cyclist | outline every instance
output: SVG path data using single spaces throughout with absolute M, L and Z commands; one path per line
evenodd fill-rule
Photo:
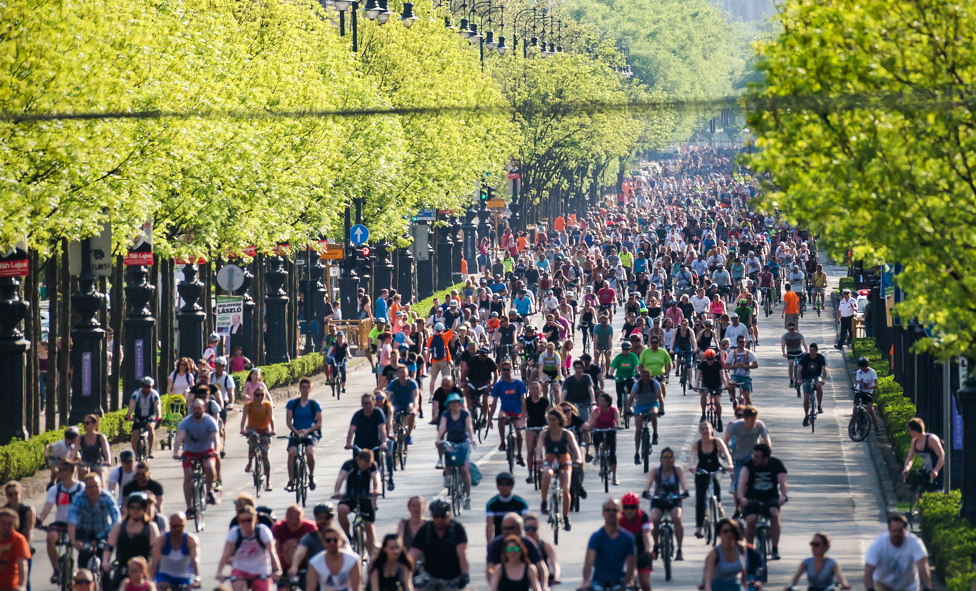
M 527 298 L 526 290 L 523 289 L 518 291 L 518 295 L 512 300 L 512 307 L 520 317 L 526 318 L 535 313 L 533 302 L 528 296 Z
M 721 417 L 722 410 L 721 403 L 721 391 L 729 387 L 727 375 L 718 359 L 718 353 L 713 349 L 706 349 L 703 355 L 703 360 L 697 365 L 697 382 L 701 391 L 700 403 L 702 411 L 700 422 L 706 421 L 707 398 L 710 396 L 714 402 L 715 406 L 716 421 L 715 430 L 722 433 L 723 427 Z
M 596 311 L 593 307 L 592 294 L 592 286 L 586 286 L 587 295 L 584 299 L 584 305 L 579 318 L 579 329 L 583 334 L 584 346 L 592 339 L 592 329 L 594 325 L 594 320 L 596 316 Z
M 915 591 L 921 582 L 922 591 L 928 591 L 931 586 L 931 575 L 929 570 L 928 553 L 923 541 L 914 534 L 908 531 L 908 522 L 906 517 L 899 513 L 888 513 L 888 531 L 880 535 L 870 544 L 865 556 L 864 586 L 866 590 L 872 591 L 876 588 L 894 591 Z
M 787 327 L 790 324 L 798 324 L 800 309 L 800 296 L 794 291 L 790 282 L 785 282 L 784 287 L 785 291 L 783 295 L 783 309 L 780 316 L 784 319 L 784 323 Z
M 662 393 L 663 389 L 659 381 L 651 377 L 651 373 L 645 368 L 640 367 L 640 378 L 634 383 L 627 401 L 627 408 L 631 408 L 635 419 L 635 464 L 640 464 L 640 457 L 641 435 L 645 415 L 649 416 L 652 424 L 652 445 L 658 445 L 658 416 L 664 414 L 660 410 L 662 403 Z
M 594 341 L 594 350 L 599 363 L 602 367 L 604 371 L 608 371 L 610 367 L 614 329 L 610 323 L 612 320 L 612 315 L 608 316 L 602 312 L 603 306 L 601 306 L 601 313 L 599 317 L 599 323 L 592 328 L 592 334 Z
M 795 585 L 803 574 L 807 574 L 808 589 L 826 589 L 838 583 L 841 589 L 848 591 L 852 588 L 842 571 L 839 563 L 825 555 L 830 547 L 830 539 L 828 535 L 821 532 L 813 533 L 813 538 L 809 544 L 811 548 L 812 556 L 805 558 L 799 565 L 790 582 L 790 586 Z
M 788 370 L 791 389 L 795 386 L 795 363 L 803 354 L 807 352 L 807 345 L 804 336 L 797 330 L 797 326 L 795 322 L 791 322 L 787 324 L 787 332 L 782 335 L 781 340 L 781 351 L 783 355 L 788 361 Z
M 415 585 L 418 590 L 435 591 L 452 591 L 465 588 L 470 583 L 470 570 L 467 553 L 468 539 L 463 525 L 450 517 L 450 505 L 443 500 L 435 499 L 429 505 L 432 520 L 424 525 L 416 532 L 409 553 L 415 561 L 422 558 L 426 577 Z
M 255 390 L 252 400 L 245 403 L 241 419 L 240 433 L 248 438 L 248 461 L 244 471 L 248 473 L 252 471 L 252 466 L 256 453 L 256 449 L 260 446 L 264 454 L 262 461 L 265 472 L 266 482 L 266 490 L 272 490 L 270 460 L 271 439 L 275 434 L 274 412 L 264 388 L 260 387 Z
M 606 441 L 608 449 L 608 457 L 613 486 L 620 485 L 617 477 L 616 436 L 616 429 L 620 427 L 620 414 L 617 408 L 613 407 L 613 399 L 608 393 L 602 393 L 596 398 L 597 402 L 593 411 L 589 416 L 587 423 L 583 426 L 584 432 L 592 437 L 593 449 L 598 450 L 602 442 Z M 592 433 L 593 429 L 602 430 L 610 430 L 597 433 Z M 599 459 L 594 457 L 594 464 L 599 465 Z
M 737 486 L 737 497 L 747 526 L 746 537 L 750 544 L 754 541 L 759 513 L 764 512 L 769 520 L 769 532 L 772 549 L 770 559 L 779 560 L 778 544 L 780 537 L 780 508 L 788 501 L 787 488 L 787 470 L 779 459 L 771 457 L 771 449 L 767 443 L 758 443 L 754 446 L 751 458 L 743 464 Z
M 488 398 L 491 386 L 496 380 L 498 373 L 498 365 L 488 355 L 491 351 L 486 347 L 481 347 L 475 356 L 466 362 L 466 384 L 469 408 L 481 407 L 483 413 L 488 407 Z M 483 392 L 479 399 L 478 392 Z
M 730 319 L 736 327 L 733 334 L 737 335 L 740 331 L 739 326 L 744 326 L 749 342 L 755 341 L 758 336 L 757 332 L 758 328 L 757 318 L 754 309 L 750 303 L 751 294 L 746 294 L 746 296 L 739 299 L 738 304 L 734 309 L 730 315 Z M 726 338 L 732 338 L 732 336 L 725 334 Z
M 275 540 L 276 551 L 282 566 L 282 573 L 290 572 L 295 554 L 301 539 L 307 535 L 317 531 L 316 522 L 306 519 L 304 515 L 304 508 L 298 504 L 291 504 L 286 511 L 285 518 L 274 523 L 270 530 Z M 279 581 L 279 589 L 290 588 L 290 580 Z
M 57 547 L 60 537 L 60 533 L 68 530 L 68 517 L 74 498 L 80 494 L 85 489 L 85 485 L 75 479 L 75 463 L 70 460 L 60 460 L 58 467 L 58 481 L 47 489 L 45 503 L 38 518 L 38 523 L 42 525 L 53 508 L 55 512 L 54 521 L 48 526 L 46 539 L 48 555 L 54 572 L 51 578 L 51 584 L 58 584 L 58 551 Z
M 392 444 L 388 444 L 388 437 L 392 437 L 391 420 L 378 405 L 375 395 L 371 393 L 361 395 L 361 409 L 354 413 L 347 434 L 345 449 L 350 450 L 372 450 L 377 449 L 382 452 L 392 451 Z M 387 453 L 387 467 L 392 479 L 393 463 L 392 454 Z
M 878 426 L 878 418 L 874 407 L 873 398 L 873 391 L 877 387 L 878 379 L 877 371 L 870 367 L 870 361 L 863 356 L 858 359 L 857 364 L 858 368 L 855 373 L 855 396 L 854 405 L 857 405 L 859 400 L 864 403 L 870 415 L 875 429 L 877 430 Z
M 399 420 L 406 429 L 407 445 L 413 444 L 412 433 L 416 418 L 416 410 L 420 405 L 420 391 L 417 382 L 409 378 L 406 366 L 400 366 L 397 370 L 397 378 L 391 382 L 387 387 L 394 410 L 394 421 Z M 432 373 L 431 380 L 431 395 L 433 395 L 434 377 Z M 449 369 L 448 371 L 442 375 L 450 375 Z
M 595 387 L 593 382 L 589 375 L 585 373 L 582 361 L 577 360 L 572 363 L 573 370 L 573 374 L 567 377 L 564 382 L 562 388 L 562 400 L 570 402 L 576 406 L 579 410 L 580 415 L 584 421 L 588 420 L 591 408 L 596 405 L 595 394 Z
M 816 267 L 816 271 L 812 276 L 811 282 L 813 291 L 814 300 L 815 304 L 819 300 L 820 307 L 824 307 L 824 300 L 825 290 L 827 283 L 827 277 L 823 270 L 822 265 L 818 264 Z
M 50 444 L 45 445 L 45 455 L 48 460 L 50 468 L 50 477 L 48 485 L 50 487 L 55 483 L 58 477 L 58 468 L 62 460 L 70 460 L 76 457 L 79 438 L 79 432 L 77 426 L 68 426 L 65 430 L 63 439 Z
M 324 551 L 317 553 L 309 559 L 305 588 L 311 591 L 357 591 L 362 588 L 363 574 L 361 556 L 343 545 L 343 539 L 341 530 L 333 525 L 325 528 L 322 532 Z
M 103 490 L 100 474 L 93 472 L 85 476 L 84 493 L 75 495 L 71 503 L 67 521 L 68 534 L 72 544 L 78 551 L 78 565 L 87 565 L 95 551 L 92 546 L 95 542 L 106 540 L 112 528 L 120 519 L 118 504 L 111 494 Z
M 113 526 L 107 538 L 108 544 L 105 549 L 102 561 L 102 567 L 106 575 L 111 571 L 112 565 L 111 556 L 114 547 L 117 562 L 120 566 L 112 579 L 110 588 L 118 589 L 126 574 L 125 569 L 122 565 L 128 565 L 130 559 L 140 556 L 148 561 L 152 556 L 152 547 L 159 533 L 157 526 L 151 521 L 148 510 L 149 498 L 146 493 L 136 492 L 127 497 L 125 506 L 127 510 L 125 517 Z
M 199 400 L 203 402 L 206 414 L 213 418 L 218 426 L 217 443 L 217 449 L 220 453 L 215 454 L 215 475 L 214 490 L 218 492 L 221 488 L 220 483 L 221 478 L 222 462 L 221 455 L 224 451 L 223 446 L 226 436 L 225 429 L 225 425 L 220 418 L 222 411 L 219 404 L 212 398 L 212 393 L 217 391 L 215 386 L 212 391 L 209 384 L 199 384 L 192 387 L 190 391 L 194 401 Z M 255 386 L 254 390 L 250 390 L 246 396 L 246 400 L 253 399 L 253 393 L 258 386 Z M 267 393 L 267 388 L 261 381 L 260 385 Z M 203 376 L 206 375 L 206 369 L 199 375 Z
M 492 339 L 496 352 L 496 362 L 499 363 L 504 359 L 514 360 L 514 352 L 517 332 L 517 328 L 514 323 L 510 322 L 509 317 L 505 316 L 500 319 L 500 325 L 493 335 Z
M 800 377 L 803 387 L 804 426 L 809 426 L 809 409 L 812 402 L 810 398 L 811 392 L 815 390 L 818 415 L 824 412 L 822 407 L 823 391 L 822 385 L 827 373 L 827 362 L 825 357 L 818 352 L 818 344 L 811 343 L 808 352 L 800 357 L 797 361 L 800 368 Z
M 653 378 L 659 382 L 660 390 L 660 405 L 659 414 L 664 415 L 663 404 L 666 393 L 665 381 L 673 367 L 672 359 L 666 350 L 660 348 L 661 338 L 653 333 L 649 338 L 649 347 L 642 351 L 639 358 L 641 368 L 648 370 Z
M 555 349 L 555 343 L 549 341 L 546 345 L 545 351 L 540 354 L 538 360 L 538 374 L 548 390 L 553 382 L 557 384 L 561 381 L 565 371 L 560 355 Z
M 653 556 L 648 550 L 652 546 L 650 537 L 652 526 L 649 515 L 640 509 L 640 499 L 634 492 L 628 492 L 621 497 L 622 511 L 619 521 L 620 527 L 634 536 L 636 544 L 636 567 L 641 591 L 650 591 L 651 587 L 650 578 Z
M 169 533 L 163 533 L 155 539 L 152 549 L 152 559 L 149 570 L 150 576 L 154 578 L 159 589 L 167 591 L 180 586 L 189 586 L 200 573 L 200 542 L 196 535 L 186 532 L 186 516 L 179 512 L 172 515 L 169 520 Z
M 517 440 L 517 449 L 516 462 L 521 466 L 525 465 L 522 455 L 522 430 L 524 426 L 524 419 L 522 415 L 523 403 L 527 390 L 523 382 L 512 377 L 512 364 L 505 360 L 501 365 L 501 379 L 492 386 L 491 395 L 492 401 L 488 416 L 488 429 L 492 429 L 496 408 L 501 399 L 501 411 L 499 415 L 499 434 L 501 442 L 498 449 L 502 451 L 506 451 L 506 442 L 505 427 L 510 422 L 514 422 Z
M 271 586 L 268 579 L 277 581 L 281 574 L 281 567 L 270 528 L 257 522 L 257 510 L 251 506 L 245 506 L 237 511 L 237 525 L 231 528 L 227 536 L 223 554 L 218 564 L 216 578 L 223 583 L 227 578 L 223 573 L 224 565 L 231 564 L 232 591 L 270 591 Z
M 539 434 L 547 423 L 546 414 L 551 407 L 548 398 L 542 396 L 541 384 L 537 381 L 530 382 L 528 396 L 523 399 L 523 414 L 526 418 L 526 445 L 525 450 L 527 458 L 528 477 L 525 482 L 533 484 L 536 452 L 535 452 Z
M 287 450 L 288 456 L 288 483 L 285 487 L 287 491 L 293 491 L 295 479 L 295 460 L 299 443 L 305 443 L 306 464 L 308 469 L 309 481 L 308 485 L 310 490 L 315 490 L 316 484 L 314 475 L 315 463 L 315 445 L 321 437 L 322 416 L 321 407 L 318 402 L 310 399 L 311 381 L 307 378 L 302 378 L 299 384 L 300 396 L 289 401 L 286 406 L 286 425 L 289 431 L 289 438 Z
M 683 525 L 681 521 L 682 509 L 682 499 L 672 499 L 670 495 L 681 496 L 688 496 L 687 483 L 684 472 L 680 466 L 676 465 L 673 450 L 669 447 L 664 447 L 661 452 L 660 457 L 661 463 L 650 471 L 644 493 L 644 498 L 651 498 L 651 507 L 650 518 L 655 527 L 652 533 L 654 540 L 654 555 L 658 553 L 659 541 L 658 535 L 660 522 L 664 513 L 670 513 L 673 522 L 675 539 L 677 547 L 674 560 L 679 561 L 683 560 L 682 550 L 683 536 Z M 653 486 L 653 496 L 650 491 Z
M 340 331 L 335 334 L 335 340 L 326 347 L 324 341 L 323 344 L 325 357 L 329 365 L 330 370 L 334 379 L 338 381 L 339 387 L 342 393 L 346 393 L 347 368 L 348 360 L 351 355 L 349 345 L 345 340 L 344 333 Z
M 135 455 L 132 450 L 123 450 L 119 455 L 119 466 L 109 472 L 107 480 L 107 489 L 110 493 L 115 494 L 120 507 L 124 506 L 126 496 L 122 491 L 128 484 L 134 480 L 136 473 L 136 468 Z
M 445 330 L 444 324 L 438 322 L 434 325 L 435 333 L 428 339 L 426 344 L 425 359 L 427 367 L 429 367 L 430 393 L 432 396 L 437 380 L 438 374 L 451 375 L 451 354 L 448 348 L 448 343 L 453 339 L 454 334 L 453 330 Z
M 541 491 L 541 513 L 548 513 L 548 492 L 553 471 L 552 466 L 554 462 L 558 465 L 560 486 L 563 494 L 562 505 L 565 531 L 570 531 L 571 527 L 569 517 L 571 467 L 573 463 L 579 463 L 581 459 L 580 451 L 575 437 L 572 432 L 565 429 L 568 417 L 560 410 L 553 409 L 548 412 L 547 417 L 548 427 L 540 433 L 540 444 L 536 446 L 536 461 L 541 461 L 543 476 Z
M 752 381 L 751 374 L 751 370 L 758 368 L 758 362 L 754 354 L 746 348 L 747 336 L 740 334 L 736 336 L 736 348 L 729 351 L 726 357 L 726 361 L 725 368 L 731 370 L 733 380 L 741 391 L 744 402 L 747 406 L 751 404 Z M 733 396 L 733 403 L 737 402 Z
M 753 452 L 753 446 L 762 441 L 771 447 L 771 442 L 768 431 L 763 421 L 758 419 L 758 409 L 749 405 L 743 405 L 736 409 L 737 416 L 741 412 L 742 418 L 738 418 L 729 424 L 725 432 L 724 441 L 731 451 L 733 462 L 733 471 L 731 481 L 730 493 L 733 497 L 736 509 L 734 517 L 738 519 L 740 512 L 737 493 L 737 486 L 741 469 L 745 462 L 750 459 Z
M 498 536 L 509 535 L 503 521 L 507 515 L 512 514 L 518 515 L 520 519 L 528 510 L 528 503 L 519 496 L 514 494 L 513 490 L 515 482 L 513 474 L 506 472 L 501 472 L 496 477 L 496 487 L 498 494 L 492 497 L 486 505 L 486 535 L 487 543 L 491 544 Z
M 444 463 L 444 479 L 445 487 L 450 485 L 448 472 L 452 466 L 459 466 L 463 482 L 465 496 L 464 505 L 465 510 L 470 509 L 471 478 L 469 468 L 469 460 L 470 450 L 474 443 L 474 433 L 470 413 L 462 408 L 463 400 L 459 393 L 453 392 L 446 397 L 447 408 L 440 414 L 437 435 L 435 443 L 440 448 L 443 441 L 449 441 L 453 446 L 453 453 L 447 454 L 447 459 Z
M 635 354 L 631 352 L 631 343 L 625 340 L 621 345 L 621 352 L 613 358 L 607 376 L 614 378 L 617 398 L 617 404 L 620 409 L 625 408 L 626 397 L 629 393 L 633 386 L 634 381 L 634 377 L 639 366 L 639 358 Z
M 543 562 L 549 574 L 547 578 L 549 587 L 560 582 L 561 569 L 558 560 L 554 545 L 540 538 L 539 531 L 539 516 L 535 513 L 528 512 L 523 516 L 524 530 L 524 536 L 528 538 L 535 544 L 539 551 Z
M 773 273 L 772 273 L 769 265 L 764 265 L 762 272 L 759 277 L 759 288 L 762 294 L 762 300 L 761 304 L 765 305 L 765 301 L 769 300 L 775 306 L 776 300 L 773 291 L 776 284 L 776 280 Z
M 606 314 L 612 323 L 613 314 L 615 306 L 616 296 L 617 291 L 611 288 L 608 281 L 603 281 L 601 287 L 596 293 L 599 304 L 599 312 L 601 316 Z
M 690 369 L 694 358 L 697 353 L 697 341 L 687 318 L 682 318 L 679 325 L 674 332 L 672 340 L 672 351 L 676 359 L 682 361 L 686 369 Z
M 732 466 L 733 462 L 730 452 L 724 441 L 713 437 L 712 425 L 704 420 L 699 425 L 699 432 L 702 438 L 691 446 L 690 473 L 695 476 L 696 496 L 696 538 L 703 538 L 702 528 L 704 523 L 709 481 L 713 482 L 713 490 L 718 506 L 718 518 L 724 517 L 724 512 L 721 505 L 721 487 L 717 474 L 722 464 L 723 458 L 728 466 Z M 710 474 L 699 474 L 700 470 Z
M 145 376 L 140 383 L 140 389 L 133 393 L 130 399 L 126 420 L 132 420 L 133 424 L 130 442 L 133 451 L 137 453 L 137 445 L 142 431 L 146 429 L 148 436 L 148 448 L 146 452 L 149 458 L 153 457 L 152 453 L 155 439 L 155 423 L 162 417 L 159 392 L 153 387 L 155 382 L 151 376 Z
M 379 493 L 380 486 L 378 472 L 372 451 L 368 449 L 364 449 L 357 453 L 355 459 L 348 460 L 342 465 L 335 484 L 333 498 L 341 499 L 338 506 L 338 515 L 341 526 L 347 537 L 351 537 L 349 533 L 349 512 L 356 511 L 363 522 L 366 535 L 366 549 L 371 552 L 375 542 L 375 500 Z M 341 491 L 344 481 L 346 485 L 345 495 Z
M 602 509 L 605 524 L 589 538 L 583 570 L 581 589 L 592 589 L 596 591 L 610 591 L 621 586 L 625 589 L 631 585 L 636 564 L 637 546 L 635 538 L 630 532 L 620 527 L 621 502 L 612 498 L 604 502 Z
M 922 460 L 922 467 L 919 471 L 919 480 L 926 481 L 926 490 L 940 490 L 942 486 L 941 472 L 945 462 L 945 453 L 942 443 L 937 435 L 926 432 L 924 421 L 916 416 L 908 421 L 907 425 L 911 440 L 911 444 L 907 454 L 902 473 L 904 479 L 906 478 L 916 455 Z
M 180 459 L 180 446 L 183 445 L 182 465 L 184 476 L 184 483 L 183 487 L 188 516 L 193 516 L 192 501 L 192 488 L 193 464 L 196 459 L 202 462 L 205 475 L 208 504 L 216 504 L 216 499 L 213 493 L 214 473 L 214 465 L 212 461 L 219 446 L 218 424 L 214 418 L 204 412 L 205 404 L 203 400 L 198 398 L 191 404 L 191 415 L 181 421 L 173 446 L 173 459 Z

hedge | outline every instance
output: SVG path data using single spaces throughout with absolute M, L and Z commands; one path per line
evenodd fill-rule
M 852 351 L 855 359 L 861 356 L 867 357 L 878 374 L 878 385 L 874 392 L 874 400 L 877 410 L 884 421 L 889 442 L 899 462 L 904 462 L 908 452 L 911 440 L 906 423 L 917 414 L 916 406 L 904 394 L 902 387 L 888 373 L 888 363 L 877 349 L 873 338 L 860 338 L 853 341 Z M 921 461 L 916 457 L 913 467 L 918 467 Z
M 294 384 L 302 378 L 317 374 L 321 371 L 323 363 L 321 353 L 311 353 L 296 358 L 286 363 L 276 364 L 260 367 L 262 379 L 269 389 L 273 389 Z M 231 374 L 237 386 L 238 400 L 242 399 L 243 387 L 251 370 L 246 370 Z
M 844 276 L 840 278 L 839 283 L 839 289 L 841 290 L 845 289 L 849 289 L 853 290 L 855 286 L 855 281 L 853 277 Z
M 925 493 L 919 502 L 921 535 L 924 540 L 937 572 L 946 582 L 946 591 L 971 591 L 974 582 L 973 563 L 976 558 L 976 530 L 960 515 L 961 501 L 961 491 L 956 490 L 947 495 L 939 493 Z
M 425 315 L 433 305 L 433 301 L 435 298 L 442 302 L 449 295 L 452 290 L 457 290 L 463 294 L 463 289 L 466 284 L 464 283 L 460 283 L 446 289 L 436 292 L 430 297 L 423 300 L 415 304 L 411 305 L 411 309 L 421 315 Z

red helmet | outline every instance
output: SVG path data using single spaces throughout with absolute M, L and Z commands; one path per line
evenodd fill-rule
M 707 359 L 713 359 L 717 357 L 717 354 L 715 350 L 711 349 L 707 349 L 704 353 L 704 358 Z
M 621 505 L 639 505 L 640 501 L 639 497 L 633 492 L 628 492 L 623 495 L 621 499 Z

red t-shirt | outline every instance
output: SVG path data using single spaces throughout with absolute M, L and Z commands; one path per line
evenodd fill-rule
M 17 561 L 21 559 L 25 560 L 30 558 L 30 551 L 25 537 L 17 531 L 13 531 L 10 539 L 4 540 L 0 540 L 0 589 L 17 589 L 20 584 L 20 574 Z
M 619 526 L 634 535 L 637 545 L 638 553 L 647 552 L 643 545 L 643 530 L 651 528 L 651 523 L 648 515 L 638 508 L 637 514 L 633 521 L 628 520 L 625 513 L 621 513 L 619 520 Z
M 597 294 L 600 304 L 612 304 L 614 301 L 616 293 L 614 289 L 607 287 L 598 290 Z
M 271 530 L 277 546 L 279 558 L 285 571 L 291 566 L 291 559 L 302 537 L 307 534 L 318 530 L 315 522 L 304 518 L 301 525 L 297 531 L 290 530 L 285 521 L 281 520 L 277 522 L 272 526 Z

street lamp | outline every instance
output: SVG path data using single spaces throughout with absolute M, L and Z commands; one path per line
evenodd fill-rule
M 400 19 L 402 23 L 405 28 L 410 28 L 414 21 L 418 20 L 413 11 L 413 2 L 403 2 L 403 11 Z
M 506 44 L 504 36 L 500 36 L 497 46 L 495 49 L 500 56 L 504 56 L 509 48 Z
M 490 50 L 495 50 L 499 44 L 494 40 L 494 33 L 491 31 L 487 31 L 485 38 L 485 47 Z
M 467 18 L 462 18 L 460 22 L 459 21 L 458 33 L 461 37 L 465 39 L 469 37 L 471 33 L 469 29 L 468 20 Z
M 375 20 L 381 12 L 381 9 L 377 1 L 378 0 L 367 0 L 367 1 L 363 9 L 366 17 L 371 20 Z
M 478 32 L 478 28 L 476 23 L 472 23 L 469 25 L 470 31 L 468 38 L 472 45 L 476 45 L 482 40 L 482 35 Z

